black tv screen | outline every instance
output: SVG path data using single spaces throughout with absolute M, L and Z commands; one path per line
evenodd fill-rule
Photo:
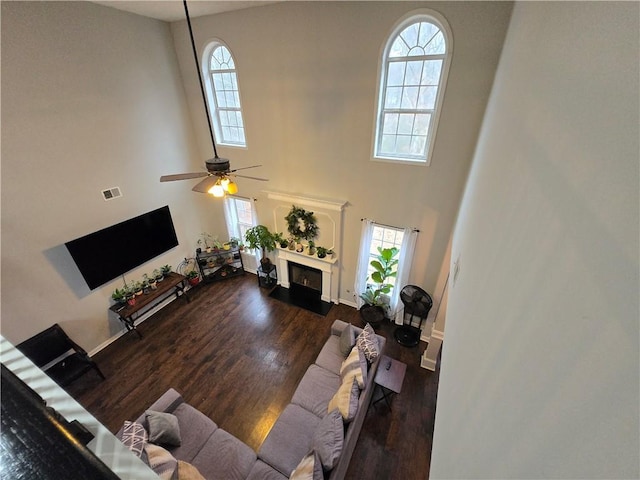
M 177 237 L 168 205 L 65 243 L 65 245 L 90 289 L 92 290 L 131 270 L 178 245 Z

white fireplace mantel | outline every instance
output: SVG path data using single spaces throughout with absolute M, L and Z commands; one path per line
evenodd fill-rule
M 322 288 L 321 299 L 324 301 L 338 303 L 337 298 L 337 292 L 334 271 L 337 262 L 337 258 L 332 258 L 326 257 L 322 259 L 314 256 L 278 247 L 278 265 L 280 285 L 285 288 L 289 288 L 290 285 L 288 271 L 288 261 L 320 270 L 322 273 Z

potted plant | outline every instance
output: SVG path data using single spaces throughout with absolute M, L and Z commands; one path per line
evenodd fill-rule
M 210 253 L 212 249 L 213 245 L 213 236 L 208 233 L 204 232 L 200 234 L 200 237 L 197 241 L 198 246 L 203 249 L 208 253 Z
M 240 244 L 240 239 L 236 237 L 231 237 L 228 242 L 231 247 L 232 248 L 237 249 L 235 248 L 239 248 Z
M 133 284 L 133 288 L 132 286 L 135 295 L 138 296 L 143 294 L 143 287 L 142 282 L 138 281 L 135 281 Z
M 154 276 L 152 274 L 150 275 L 145 273 L 143 276 L 143 286 L 145 289 L 146 293 L 157 289 L 157 283 Z
M 248 248 L 252 249 L 259 248 L 262 250 L 262 257 L 260 261 L 263 267 L 268 267 L 271 263 L 270 259 L 266 256 L 267 252 L 275 250 L 276 243 L 273 235 L 265 225 L 258 225 L 247 230 L 245 234 L 245 238 Z
M 161 270 L 157 269 L 154 269 L 153 271 L 153 275 L 156 281 L 159 282 L 163 280 L 164 278 L 164 276 Z
M 316 249 L 318 258 L 325 258 L 329 249 L 324 248 L 326 247 L 319 246 Z
M 113 292 L 112 295 L 112 299 L 118 304 L 123 304 L 126 300 L 126 293 L 127 295 L 126 286 L 121 289 L 116 288 Z
M 308 245 L 308 255 L 312 256 L 315 255 L 316 251 L 315 243 L 313 240 L 309 240 Z
M 198 271 L 194 270 L 190 270 L 192 271 L 187 272 L 186 276 L 190 285 L 194 286 L 198 284 L 200 280 Z
M 387 294 L 391 291 L 392 285 L 388 283 L 388 279 L 396 277 L 398 260 L 395 258 L 399 251 L 396 247 L 385 249 L 378 247 L 379 254 L 369 264 L 375 269 L 371 275 L 371 280 L 374 285 L 368 285 L 366 291 L 360 294 L 360 298 L 366 303 L 360 308 L 360 314 L 364 321 L 371 324 L 379 323 L 386 317 L 389 303 Z
M 172 266 L 167 264 L 161 267 L 161 271 L 164 276 L 169 276 L 167 275 L 171 272 Z
M 289 240 L 285 239 L 282 232 L 272 234 L 274 235 L 274 241 L 282 248 L 287 248 L 289 244 Z

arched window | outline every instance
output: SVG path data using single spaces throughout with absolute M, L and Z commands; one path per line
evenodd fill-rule
M 221 42 L 216 40 L 205 49 L 205 58 L 203 62 L 209 103 L 216 139 L 218 143 L 231 146 L 246 146 L 245 132 L 240 100 L 238 82 L 234 59 L 228 47 Z
M 442 104 L 448 70 L 452 52 L 451 34 L 445 20 L 434 13 L 413 15 L 400 22 L 391 35 L 384 49 L 380 67 L 379 93 L 374 150 L 374 158 L 429 164 L 434 142 L 438 119 Z

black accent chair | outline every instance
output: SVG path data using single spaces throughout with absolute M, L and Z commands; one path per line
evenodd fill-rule
M 397 342 L 404 346 L 410 347 L 414 347 L 419 344 L 422 324 L 427 317 L 432 306 L 433 302 L 429 294 L 419 287 L 412 285 L 405 285 L 400 292 L 400 298 L 404 305 L 404 312 L 403 325 L 396 328 L 394 335 Z M 414 317 L 417 317 L 418 325 L 417 327 L 413 325 L 414 321 Z M 405 320 L 407 315 L 411 315 L 410 316 L 408 325 Z
M 104 379 L 106 378 L 97 365 L 83 349 L 71 339 L 57 323 L 45 330 L 17 345 L 16 348 L 19 350 L 37 366 L 43 369 L 45 373 L 61 386 L 66 386 L 93 368 Z M 61 359 L 51 366 L 43 368 L 57 359 Z M 60 358 L 71 351 L 71 355 Z

